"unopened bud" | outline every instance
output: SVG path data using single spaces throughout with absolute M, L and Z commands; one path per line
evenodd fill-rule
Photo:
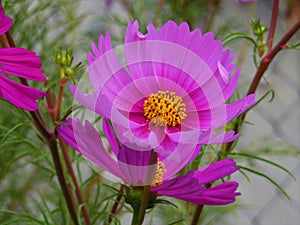
M 55 63 L 61 66 L 62 67 L 67 66 L 67 67 L 71 66 L 73 59 L 72 54 L 73 53 L 67 50 L 64 50 L 60 49 L 56 51 L 54 58 Z

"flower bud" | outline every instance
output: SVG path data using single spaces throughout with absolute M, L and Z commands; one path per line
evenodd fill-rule
M 67 50 L 58 49 L 55 54 L 54 59 L 55 63 L 61 66 L 62 67 L 67 66 L 67 67 L 71 66 L 73 59 L 72 52 L 71 52 Z
M 268 27 L 262 25 L 260 20 L 259 19 L 257 20 L 252 19 L 251 21 L 250 19 L 250 24 L 252 28 L 252 31 L 254 35 L 259 37 L 264 35 L 264 32 L 265 34 L 268 30 Z

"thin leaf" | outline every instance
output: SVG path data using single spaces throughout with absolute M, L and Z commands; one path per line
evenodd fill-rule
M 253 38 L 246 34 L 245 33 L 237 32 L 238 33 L 233 33 L 228 36 L 222 41 L 223 45 L 224 46 L 228 44 L 232 41 L 238 39 L 244 39 L 248 40 L 256 47 L 257 47 L 257 43 L 256 42 Z
M 267 163 L 279 168 L 280 169 L 284 171 L 295 181 L 296 181 L 296 179 L 294 175 L 287 169 L 279 164 L 276 163 L 267 159 L 254 155 L 246 153 L 242 153 L 241 152 L 237 153 L 227 153 L 233 155 L 237 155 L 251 158 L 259 160 Z
M 284 189 L 276 182 L 271 178 L 267 176 L 267 175 L 257 171 L 250 168 L 238 165 L 237 167 L 241 169 L 246 170 L 252 173 L 262 177 L 266 179 L 272 183 L 281 193 L 285 195 L 287 199 L 291 201 L 291 198 L 290 197 Z

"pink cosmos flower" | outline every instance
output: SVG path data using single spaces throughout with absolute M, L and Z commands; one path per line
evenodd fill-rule
M 238 81 L 239 71 L 232 62 L 234 57 L 229 50 L 223 50 L 221 40 L 215 40 L 212 31 L 203 35 L 199 29 L 191 31 L 187 23 L 183 23 L 178 26 L 172 21 L 168 21 L 158 32 L 152 24 L 147 25 L 147 33 L 143 34 L 138 31 L 139 27 L 138 22 L 128 24 L 125 39 L 125 44 L 113 50 L 109 33 L 105 36 L 100 36 L 97 46 L 92 42 L 92 51 L 88 56 L 88 68 L 89 78 L 94 89 L 91 94 L 83 94 L 76 85 L 70 87 L 76 99 L 85 107 L 110 120 L 115 128 L 121 143 L 130 143 L 136 141 L 143 141 L 151 146 L 156 151 L 165 151 L 165 155 L 171 154 L 177 147 L 178 143 L 193 144 L 223 143 L 234 140 L 239 136 L 231 132 L 213 132 L 244 112 L 255 103 L 254 95 L 250 95 L 233 103 L 225 104 L 233 93 Z
M 45 95 L 45 93 L 41 91 L 25 85 L 16 82 L 10 79 L 3 74 L 7 74 L 18 77 L 42 82 L 46 81 L 46 78 L 42 75 L 44 71 L 40 68 L 41 66 L 40 57 L 35 55 L 35 53 L 25 49 L 19 48 L 5 48 L 0 50 L 0 98 L 3 98 L 7 100 L 17 107 L 27 110 L 32 111 L 36 110 L 38 107 L 36 100 Z M 6 16 L 3 11 L 1 1 L 0 4 L 0 35 L 4 35 L 8 31 L 12 25 L 12 19 Z
M 182 167 L 192 160 L 194 156 L 185 159 L 187 145 L 181 146 L 176 154 L 182 156 L 179 160 L 176 156 L 165 158 L 158 153 L 152 165 L 150 164 L 153 152 L 152 150 L 142 150 L 135 147 L 131 148 L 127 145 L 120 144 L 119 146 L 112 129 L 109 123 L 105 119 L 103 122 L 103 129 L 113 153 L 109 153 L 105 148 L 98 132 L 87 120 L 84 126 L 79 120 L 68 120 L 68 124 L 58 127 L 57 130 L 64 140 L 88 159 L 105 170 L 109 172 L 131 186 L 143 186 L 151 183 L 151 192 L 153 196 L 160 195 L 171 197 L 196 204 L 207 205 L 222 205 L 234 202 L 236 196 L 241 195 L 236 190 L 238 186 L 237 182 L 232 181 L 219 184 L 208 189 L 205 185 L 227 176 L 238 170 L 234 161 L 228 158 L 217 162 L 195 171 L 191 171 L 182 176 L 173 177 Z M 180 161 L 185 160 L 184 165 Z M 149 177 L 149 170 L 152 175 Z

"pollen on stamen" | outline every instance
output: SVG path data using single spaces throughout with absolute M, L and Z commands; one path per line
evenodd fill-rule
M 181 97 L 176 95 L 175 92 L 164 91 L 159 91 L 155 94 L 151 94 L 148 99 L 144 100 L 144 115 L 146 118 L 147 122 L 151 121 L 153 123 L 157 126 L 175 126 L 181 124 L 181 121 L 186 118 L 186 112 L 185 114 L 186 109 L 185 105 L 182 101 Z
M 156 172 L 152 185 L 151 183 L 151 187 L 154 187 L 162 184 L 163 182 L 163 175 L 167 172 L 165 164 L 161 161 L 159 159 L 158 157 Z

